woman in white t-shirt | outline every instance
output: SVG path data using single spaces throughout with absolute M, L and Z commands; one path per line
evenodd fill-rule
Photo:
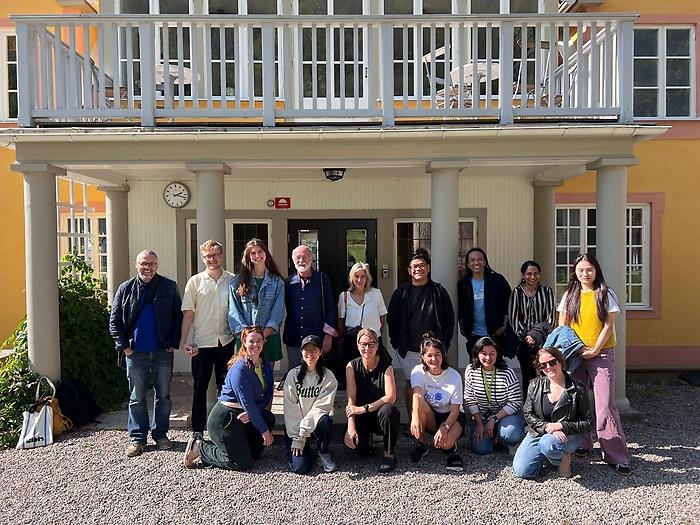
M 412 369 L 410 380 L 413 393 L 412 398 L 411 433 L 418 441 L 410 457 L 411 461 L 418 462 L 428 453 L 431 445 L 447 454 L 446 469 L 454 471 L 463 471 L 463 460 L 457 453 L 456 441 L 461 436 L 465 421 L 462 403 L 462 383 L 460 373 L 449 366 L 444 345 L 430 334 L 425 334 L 420 347 L 420 355 L 421 363 Z M 426 433 L 435 434 L 430 444 Z
M 387 312 L 383 297 L 379 289 L 372 287 L 372 277 L 368 263 L 357 262 L 351 267 L 348 278 L 349 284 L 349 289 L 340 293 L 338 304 L 338 313 L 337 330 L 342 340 L 342 354 L 341 361 L 337 367 L 337 371 L 343 372 L 348 363 L 359 356 L 356 343 L 357 335 L 362 328 L 370 328 L 380 335 L 384 324 Z M 379 341 L 379 351 L 387 356 L 380 336 Z M 344 377 L 344 373 L 337 373 L 336 377 Z M 342 379 L 340 388 L 344 388 Z

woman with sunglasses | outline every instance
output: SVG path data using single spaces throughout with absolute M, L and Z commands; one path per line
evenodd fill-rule
M 620 310 L 616 294 L 607 286 L 599 263 L 592 255 L 581 254 L 574 260 L 573 267 L 566 290 L 558 307 L 560 326 L 570 326 L 584 344 L 581 353 L 582 361 L 573 374 L 574 378 L 593 390 L 595 405 L 596 433 L 601 446 L 604 461 L 620 475 L 626 476 L 631 474 L 630 457 L 615 400 L 615 351 L 616 340 L 614 324 Z M 592 450 L 592 444 L 589 433 L 576 454 L 583 457 Z
M 275 416 L 266 408 L 272 400 L 273 380 L 272 370 L 269 363 L 262 359 L 263 343 L 263 330 L 259 325 L 244 328 L 241 335 L 243 343 L 238 353 L 229 362 L 229 369 L 217 403 L 213 408 L 208 419 L 207 427 L 211 441 L 204 441 L 199 433 L 188 440 L 183 462 L 186 468 L 195 468 L 198 462 L 203 466 L 215 466 L 223 469 L 244 471 L 249 470 L 262 455 L 263 449 L 272 445 L 274 439 L 271 431 L 275 423 Z
M 522 391 L 516 374 L 505 362 L 500 349 L 490 337 L 481 337 L 474 345 L 471 363 L 465 371 L 465 380 L 464 395 L 465 403 L 472 417 L 470 428 L 471 449 L 474 453 L 484 455 L 492 453 L 496 441 L 506 445 L 511 450 L 518 444 L 525 434 L 525 423 L 522 412 Z
M 535 362 L 540 375 L 530 382 L 524 409 L 525 418 L 530 429 L 520 445 L 514 457 L 512 470 L 515 476 L 534 480 L 538 476 L 545 460 L 558 468 L 558 476 L 563 477 L 571 477 L 571 455 L 585 440 L 584 436 L 592 427 L 586 390 L 582 384 L 573 381 L 566 371 L 566 362 L 562 353 L 556 348 L 542 348 L 537 353 Z
M 285 428 L 285 441 L 289 465 L 293 473 L 306 474 L 313 468 L 315 456 L 311 449 L 310 442 L 315 439 L 318 445 L 317 461 L 326 473 L 336 471 L 336 465 L 331 457 L 329 449 L 334 421 L 328 416 L 334 404 L 338 383 L 333 373 L 324 367 L 321 357 L 322 343 L 316 335 L 309 335 L 301 341 L 302 364 L 290 370 L 285 379 L 283 391 L 283 401 Z
M 279 331 L 284 317 L 284 280 L 264 242 L 256 238 L 249 240 L 244 249 L 238 273 L 231 282 L 228 319 L 232 333 L 236 335 L 236 349 L 241 347 L 241 333 L 246 326 L 258 325 L 263 328 L 264 340 L 263 358 L 272 363 L 282 359 L 282 349 Z
M 396 385 L 393 367 L 388 359 L 379 351 L 378 334 L 370 328 L 364 328 L 357 334 L 357 345 L 360 356 L 349 363 L 346 368 L 347 406 L 346 405 L 347 429 L 343 440 L 347 447 L 357 451 L 360 456 L 367 456 L 371 454 L 371 439 L 373 432 L 383 436 L 384 454 L 378 469 L 379 473 L 389 473 L 396 468 L 395 448 L 399 430 L 400 414 L 394 404 L 396 400 Z

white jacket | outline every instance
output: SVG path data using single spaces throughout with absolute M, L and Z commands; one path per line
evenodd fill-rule
M 283 393 L 284 418 L 287 435 L 292 439 L 294 448 L 303 448 L 307 439 L 315 429 L 321 417 L 328 414 L 333 407 L 338 384 L 334 374 L 327 368 L 325 369 L 322 383 L 318 385 L 318 376 L 317 372 L 307 373 L 301 385 L 297 385 L 297 378 L 301 367 L 295 367 L 286 376 Z

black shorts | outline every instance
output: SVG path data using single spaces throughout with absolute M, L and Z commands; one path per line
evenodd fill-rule
M 436 427 L 438 427 L 448 419 L 450 412 L 446 412 L 442 413 L 436 411 L 431 407 L 432 412 L 434 416 L 436 423 Z M 464 430 L 466 422 L 466 417 L 464 412 L 460 412 L 456 421 L 460 424 Z

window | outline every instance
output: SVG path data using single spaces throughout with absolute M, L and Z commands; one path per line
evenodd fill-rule
M 396 243 L 397 287 L 406 282 L 410 278 L 405 270 L 408 266 L 412 254 L 419 248 L 426 248 L 431 254 L 431 258 L 434 256 L 431 251 L 431 219 L 413 219 L 407 220 L 399 219 L 396 224 Z M 460 276 L 464 275 L 464 259 L 467 251 L 477 244 L 477 227 L 475 218 L 467 218 L 459 220 L 459 242 L 458 259 L 455 263 Z
M 17 119 L 18 109 L 17 64 L 17 57 L 16 36 L 12 34 L 0 32 L 0 121 L 7 120 Z
M 694 58 L 692 50 L 694 46 L 694 36 L 691 28 L 637 28 L 634 32 L 634 116 L 639 117 L 688 117 L 694 114 L 693 99 Z
M 557 207 L 556 216 L 556 291 L 558 298 L 563 295 L 571 269 L 570 263 L 582 252 L 596 256 L 596 209 L 590 206 L 578 206 L 574 207 Z M 650 205 L 627 205 L 626 236 L 627 244 L 626 257 L 626 290 L 628 307 L 646 308 L 650 307 Z

